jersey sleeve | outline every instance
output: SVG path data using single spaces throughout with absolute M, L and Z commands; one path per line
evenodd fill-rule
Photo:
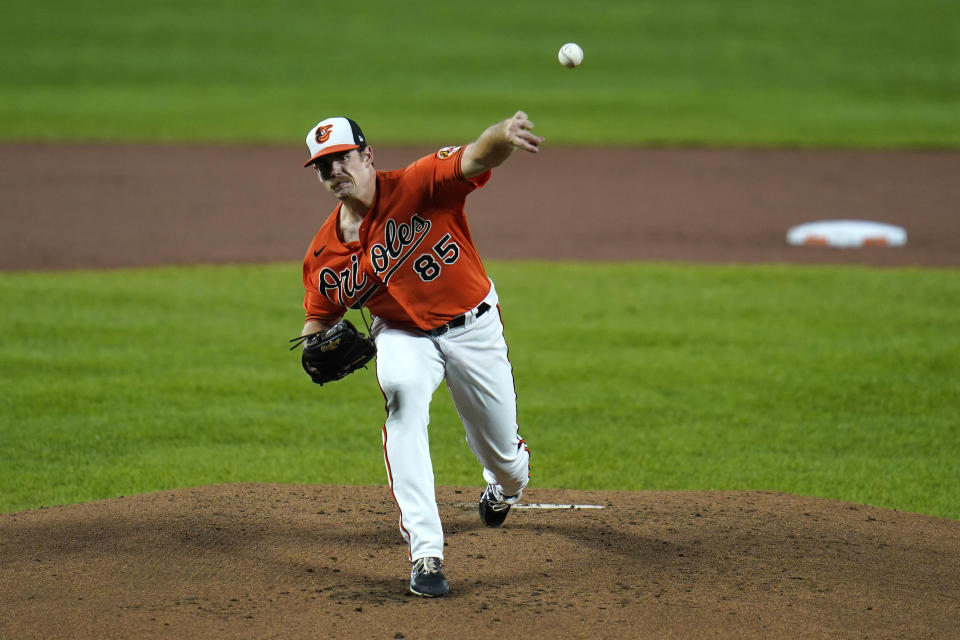
M 462 204 L 469 193 L 485 185 L 493 173 L 489 171 L 469 179 L 463 176 L 460 165 L 464 147 L 455 147 L 443 147 L 433 154 L 421 158 L 408 167 L 407 171 L 413 173 L 425 195 L 426 199 L 449 206 L 455 207 Z

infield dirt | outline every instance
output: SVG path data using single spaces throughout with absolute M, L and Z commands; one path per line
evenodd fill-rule
M 485 259 L 616 260 L 813 263 L 960 266 L 960 152 L 783 151 L 546 149 L 536 156 L 520 152 L 468 201 L 467 213 L 475 241 Z M 298 148 L 120 146 L 0 145 L 2 212 L 0 219 L 0 269 L 59 269 L 184 263 L 299 261 L 322 220 L 334 208 L 311 170 L 302 167 L 305 151 Z M 787 246 L 785 238 L 788 227 L 816 219 L 867 219 L 904 226 L 910 236 L 904 248 L 872 247 L 854 250 Z M 377 149 L 377 168 L 398 169 L 430 149 Z
M 583 492 L 530 487 L 524 503 L 599 504 L 603 509 L 514 510 L 501 530 L 483 528 L 475 510 L 481 487 L 437 489 L 447 537 L 447 567 L 454 594 L 437 602 L 418 599 L 406 593 L 406 551 L 397 528 L 395 507 L 386 487 L 223 485 L 178 490 L 0 515 L 0 639 L 40 638 L 505 638 L 959 638 L 960 522 L 872 507 L 766 492 Z M 824 263 L 882 266 L 955 266 L 960 264 L 960 154 L 944 152 L 845 152 L 564 149 L 517 157 L 468 203 L 468 216 L 481 253 L 488 258 Z M 1 145 L 0 269 L 54 269 L 188 263 L 297 261 L 331 204 L 302 163 L 302 150 L 292 148 Z M 826 218 L 859 218 L 899 224 L 910 234 L 907 247 L 846 250 L 787 246 L 783 238 L 789 225 Z M 378 167 L 394 169 L 429 149 L 379 150 Z

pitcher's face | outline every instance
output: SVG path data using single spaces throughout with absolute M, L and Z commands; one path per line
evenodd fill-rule
M 318 174 L 318 178 L 331 195 L 340 200 L 357 196 L 369 180 L 375 179 L 375 171 L 372 164 L 372 156 L 369 146 L 362 151 L 354 149 L 346 152 L 321 157 L 314 163 Z

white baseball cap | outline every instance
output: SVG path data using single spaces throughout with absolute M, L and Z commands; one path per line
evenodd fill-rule
M 320 122 L 311 129 L 306 136 L 306 142 L 311 158 L 303 166 L 308 167 L 319 158 L 325 155 L 347 151 L 358 148 L 366 142 L 361 130 L 357 123 L 347 117 L 331 117 Z

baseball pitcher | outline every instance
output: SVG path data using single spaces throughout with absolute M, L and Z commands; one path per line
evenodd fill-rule
M 518 432 L 515 388 L 497 295 L 473 243 L 464 212 L 466 197 L 489 181 L 492 169 L 504 163 L 517 148 L 536 154 L 542 142 L 523 111 L 489 127 L 467 145 L 442 148 L 400 170 L 384 171 L 374 168 L 374 154 L 357 123 L 347 117 L 330 117 L 311 128 L 305 139 L 311 156 L 304 166 L 313 167 L 324 188 L 339 202 L 310 243 L 303 264 L 305 322 L 301 335 L 303 368 L 319 384 L 341 378 L 376 356 L 376 374 L 388 414 L 381 432 L 388 483 L 399 510 L 400 532 L 409 546 L 411 565 L 410 590 L 417 595 L 433 597 L 450 593 L 443 571 L 443 536 L 436 500 L 428 437 L 429 407 L 434 390 L 445 380 L 465 429 L 467 443 L 482 466 L 486 486 L 479 500 L 479 516 L 488 527 L 499 527 L 529 481 L 529 450 Z M 342 318 L 347 309 L 366 307 L 372 315 L 371 341 Z

